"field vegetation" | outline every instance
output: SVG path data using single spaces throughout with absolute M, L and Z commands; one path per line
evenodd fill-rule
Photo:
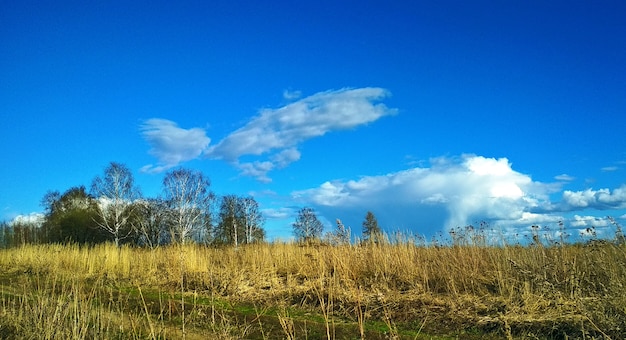
M 626 245 L 620 240 L 567 244 L 538 242 L 525 245 L 486 245 L 474 230 L 461 230 L 449 244 L 423 244 L 419 240 L 379 238 L 377 242 L 330 245 L 320 242 L 298 243 L 258 243 L 239 246 L 210 246 L 195 244 L 177 244 L 152 248 L 125 246 L 118 247 L 113 243 L 90 245 L 61 244 L 27 245 L 0 250 L 0 338 L 63 339 L 112 339 L 117 338 L 158 339 L 177 338 L 200 339 L 210 338 L 237 339 L 404 339 L 459 338 L 622 339 L 626 333 Z

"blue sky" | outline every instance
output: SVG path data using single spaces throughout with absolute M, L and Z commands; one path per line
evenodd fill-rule
M 266 230 L 271 238 L 289 238 L 296 210 L 303 206 L 313 207 L 328 224 L 339 218 L 359 234 L 366 211 L 373 210 L 383 228 L 431 235 L 451 227 L 486 221 L 508 233 L 527 233 L 529 225 L 555 226 L 561 219 L 574 235 L 592 225 L 609 233 L 607 215 L 622 223 L 626 217 L 626 54 L 626 4 L 621 1 L 321 1 L 275 1 L 268 3 L 241 1 L 106 1 L 3 1 L 0 12 L 0 141 L 4 155 L 0 173 L 0 221 L 43 211 L 39 201 L 48 190 L 64 191 L 75 185 L 88 185 L 112 160 L 129 166 L 145 196 L 159 195 L 164 171 L 181 166 L 201 171 L 211 178 L 214 193 L 255 196 L 267 218 Z

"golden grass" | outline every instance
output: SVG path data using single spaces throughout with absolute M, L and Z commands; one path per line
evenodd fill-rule
M 410 243 L 357 246 L 303 246 L 292 244 L 261 244 L 235 248 L 213 248 L 196 245 L 164 247 L 153 250 L 115 246 L 110 244 L 88 247 L 54 245 L 28 246 L 0 251 L 2 298 L 0 311 L 0 338 L 13 336 L 28 338 L 191 338 L 213 334 L 221 337 L 282 338 L 355 338 L 376 334 L 380 336 L 418 338 L 422 335 L 466 335 L 503 337 L 576 338 L 621 338 L 626 329 L 626 246 L 606 242 L 589 245 L 488 247 L 480 246 L 420 247 Z M 316 336 L 308 326 L 317 322 L 322 329 Z M 233 306 L 255 306 L 252 313 Z

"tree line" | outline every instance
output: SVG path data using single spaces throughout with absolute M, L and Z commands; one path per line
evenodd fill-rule
M 210 189 L 210 179 L 200 172 L 183 168 L 171 170 L 165 174 L 162 184 L 162 194 L 155 198 L 144 198 L 135 182 L 132 173 L 124 164 L 112 162 L 104 170 L 103 174 L 94 178 L 89 189 L 84 186 L 73 187 L 64 192 L 52 191 L 45 194 L 41 202 L 44 209 L 44 217 L 41 224 L 22 222 L 4 223 L 0 237 L 0 244 L 6 246 L 30 243 L 66 243 L 93 244 L 110 241 L 117 245 L 128 244 L 154 248 L 165 244 L 194 242 L 237 245 L 259 242 L 265 240 L 264 219 L 254 197 L 228 195 L 218 198 Z M 217 208 L 217 213 L 212 212 Z
M 304 207 L 299 210 L 294 223 L 292 224 L 294 235 L 297 241 L 303 243 L 313 243 L 322 242 L 333 245 L 348 244 L 352 242 L 351 232 L 350 228 L 345 226 L 340 219 L 336 219 L 336 226 L 334 230 L 330 231 L 323 235 L 323 224 L 317 217 L 313 209 L 309 207 Z M 370 211 L 368 211 L 363 222 L 362 236 L 360 241 L 364 243 L 380 243 L 385 241 L 385 236 L 374 214 Z
M 88 190 L 85 186 L 72 187 L 64 192 L 50 191 L 44 195 L 41 204 L 45 210 L 42 223 L 19 222 L 1 223 L 0 245 L 5 247 L 23 244 L 65 243 L 94 244 L 111 241 L 118 246 L 125 244 L 152 248 L 169 244 L 184 244 L 190 242 L 218 245 L 229 245 L 236 246 L 265 241 L 264 219 L 257 201 L 252 197 L 229 195 L 218 197 L 210 190 L 211 181 L 201 172 L 183 168 L 174 169 L 166 173 L 162 182 L 162 194 L 154 198 L 145 198 L 135 182 L 131 171 L 124 164 L 112 162 L 104 169 L 103 174 L 94 178 Z M 292 226 L 294 236 L 299 243 L 324 242 L 331 244 L 346 244 L 351 242 L 350 229 L 337 219 L 335 229 L 323 235 L 324 226 L 312 208 L 306 207 L 300 209 Z M 368 211 L 363 224 L 362 242 L 379 242 L 383 240 L 383 234 L 373 213 Z

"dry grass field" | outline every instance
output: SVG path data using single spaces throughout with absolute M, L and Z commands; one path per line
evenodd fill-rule
M 117 248 L 111 244 L 83 247 L 72 245 L 32 245 L 0 250 L 0 339 L 51 339 L 207 339 L 434 339 L 530 338 L 549 339 L 622 339 L 626 333 L 626 245 L 608 242 L 572 245 L 487 246 L 483 245 L 418 246 L 409 241 L 383 244 L 329 246 L 323 245 L 261 244 L 235 248 L 215 248 L 196 245 L 162 247 L 153 250 L 127 247 Z

